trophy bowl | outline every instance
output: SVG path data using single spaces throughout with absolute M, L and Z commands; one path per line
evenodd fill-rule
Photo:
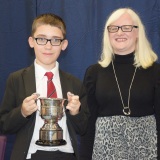
M 44 124 L 41 129 L 40 127 L 39 136 L 39 140 L 36 141 L 37 146 L 38 145 L 45 146 L 56 146 L 65 145 L 67 141 L 63 140 L 63 131 L 61 127 L 59 126 L 58 121 L 59 120 L 63 117 L 64 109 L 64 103 L 66 100 L 67 99 L 57 98 L 51 98 L 41 97 L 37 99 L 41 100 L 40 101 L 40 114 L 42 118 L 43 120 L 44 118 Z

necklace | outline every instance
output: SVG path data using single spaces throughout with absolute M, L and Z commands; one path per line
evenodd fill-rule
M 134 78 L 135 78 L 135 74 L 137 69 L 137 66 L 135 69 L 131 82 L 129 89 L 128 96 L 128 106 L 125 106 L 124 103 L 122 96 L 122 95 L 118 81 L 115 70 L 115 68 L 112 60 L 112 64 L 114 73 L 118 88 L 121 100 L 123 107 L 123 113 L 126 115 L 130 115 L 131 113 L 130 106 L 129 108 L 130 97 L 130 93 Z

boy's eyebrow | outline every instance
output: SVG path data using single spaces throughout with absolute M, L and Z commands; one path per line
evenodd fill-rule
M 41 34 L 39 34 L 35 37 L 42 37 L 47 38 L 48 36 Z M 57 36 L 53 36 L 50 38 L 57 38 L 61 39 L 63 37 Z

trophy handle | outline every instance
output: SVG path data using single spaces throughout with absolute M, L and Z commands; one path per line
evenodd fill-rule
M 66 108 L 66 107 L 68 103 L 68 99 L 64 98 L 63 101 L 62 106 L 63 104 L 64 109 L 64 113 L 66 111 L 70 111 L 67 109 Z M 66 93 L 70 96 L 74 96 L 74 94 L 70 92 Z
M 33 95 L 37 95 L 37 99 L 35 101 L 36 105 L 38 100 L 39 100 L 40 94 L 35 92 L 36 93 L 31 94 Z M 37 112 L 38 110 L 41 116 L 41 114 L 40 109 L 38 107 Z
M 64 107 L 64 111 L 69 110 L 67 109 L 66 108 L 66 107 L 68 103 L 68 99 L 63 99 L 62 106 Z

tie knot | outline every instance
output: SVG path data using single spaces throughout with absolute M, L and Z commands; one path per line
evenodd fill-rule
M 46 71 L 45 76 L 47 76 L 48 80 L 52 79 L 53 77 L 53 73 L 51 72 L 47 72 Z

